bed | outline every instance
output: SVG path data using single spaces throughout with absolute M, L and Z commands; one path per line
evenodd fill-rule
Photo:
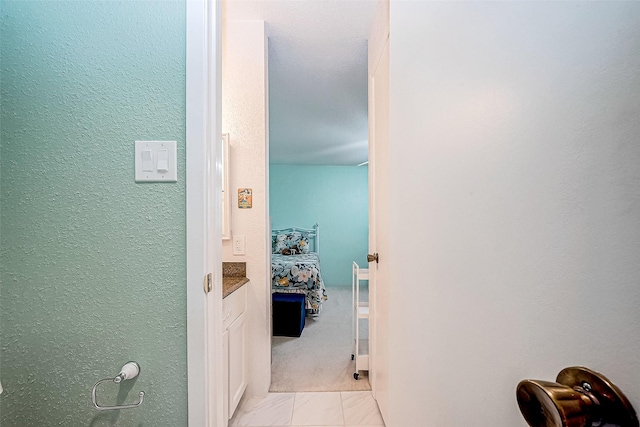
M 272 230 L 272 293 L 299 293 L 305 295 L 305 308 L 308 315 L 317 315 L 321 312 L 322 303 L 327 299 L 325 287 L 321 273 L 319 255 L 319 225 L 315 224 L 312 229 L 297 227 Z

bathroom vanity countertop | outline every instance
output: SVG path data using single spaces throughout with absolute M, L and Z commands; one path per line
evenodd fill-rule
M 246 276 L 246 262 L 223 262 L 223 299 L 244 285 L 250 281 Z
M 225 298 L 232 293 L 250 281 L 247 277 L 241 277 L 227 276 L 223 278 L 223 298 Z

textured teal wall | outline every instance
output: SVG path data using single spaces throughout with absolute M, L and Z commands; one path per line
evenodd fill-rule
M 351 267 L 353 260 L 365 267 L 368 247 L 368 180 L 366 167 L 331 166 L 311 166 L 270 164 L 270 213 L 273 228 L 282 228 L 292 226 L 310 227 L 317 222 L 320 226 L 320 251 L 323 278 L 327 286 L 351 286 Z
M 185 176 L 185 1 L 2 1 L 1 42 L 0 224 L 2 231 L 0 238 L 0 375 L 5 392 L 0 398 L 0 425 L 5 426 L 185 426 L 187 422 L 186 345 Z M 136 139 L 178 140 L 179 182 L 168 184 L 134 184 L 134 143 Z M 139 389 L 148 393 L 144 404 L 138 409 L 100 413 L 91 408 L 90 391 L 96 380 L 114 375 L 127 360 L 138 360 L 143 370 L 134 384 L 106 384 L 97 394 L 103 404 L 136 401 Z

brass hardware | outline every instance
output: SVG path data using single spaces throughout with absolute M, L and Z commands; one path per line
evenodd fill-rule
M 204 292 L 207 293 L 211 292 L 212 288 L 212 284 L 213 280 L 212 277 L 212 273 L 208 273 L 205 278 L 204 283 Z
M 375 254 L 368 254 L 367 257 L 367 262 L 369 262 L 369 263 L 374 261 L 377 263 L 379 262 L 379 258 L 378 253 L 373 253 Z
M 581 367 L 570 367 L 562 370 L 558 375 L 555 382 L 536 380 L 524 380 L 519 383 L 517 389 L 517 399 L 520 410 L 527 423 L 533 427 L 595 427 L 607 425 L 612 425 L 622 427 L 640 427 L 635 411 L 623 393 L 604 376 L 587 368 Z

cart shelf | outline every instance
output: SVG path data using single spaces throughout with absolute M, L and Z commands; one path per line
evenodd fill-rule
M 362 282 L 369 280 L 369 270 L 360 268 L 356 262 L 353 262 L 352 281 L 352 315 L 353 351 L 351 357 L 355 362 L 355 370 L 353 377 L 357 380 L 359 377 L 359 371 L 365 370 L 368 371 L 369 367 L 369 348 L 368 337 L 361 337 L 361 328 L 363 324 L 368 326 L 369 312 L 369 302 L 361 300 L 361 289 Z

